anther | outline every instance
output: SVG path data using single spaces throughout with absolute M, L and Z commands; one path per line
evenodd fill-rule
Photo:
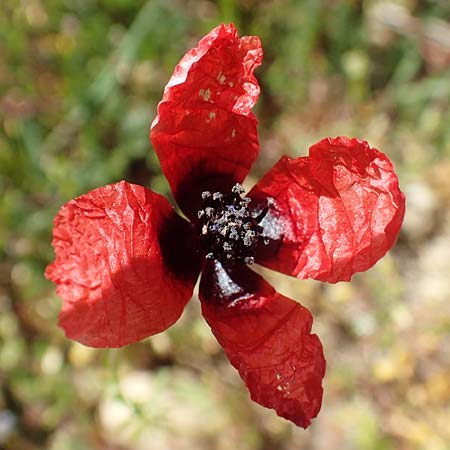
M 237 183 L 232 187 L 232 193 L 239 194 L 243 194 L 245 191 L 242 186 L 241 184 Z
M 266 241 L 261 234 L 263 230 L 259 223 L 269 208 L 265 206 L 265 211 L 257 211 L 257 218 L 249 208 L 251 199 L 244 196 L 245 189 L 237 182 L 228 193 L 206 191 L 202 192 L 203 204 L 197 215 L 199 221 L 197 227 L 207 259 L 217 259 L 221 261 L 240 261 L 246 264 L 253 264 L 255 260 L 254 255 L 256 245 Z
M 232 228 L 229 235 L 230 239 L 237 240 L 239 239 L 239 235 L 236 229 L 234 228 Z

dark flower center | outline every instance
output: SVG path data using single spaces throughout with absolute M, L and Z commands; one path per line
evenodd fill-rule
M 261 241 L 266 242 L 262 235 L 263 229 L 259 224 L 266 212 L 253 212 L 249 207 L 251 199 L 242 195 L 245 191 L 240 184 L 235 184 L 229 193 L 212 192 L 206 191 L 202 192 L 202 203 L 201 208 L 198 212 L 198 231 L 202 245 L 206 253 L 206 258 L 212 259 L 214 258 L 223 262 L 240 261 L 251 265 L 254 261 L 254 253 L 256 245 Z

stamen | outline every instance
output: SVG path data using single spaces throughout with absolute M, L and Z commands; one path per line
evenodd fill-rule
M 239 195 L 244 193 L 245 191 L 241 184 L 237 183 L 232 187 L 232 193 L 239 194 Z
M 206 191 L 202 192 L 203 204 L 197 215 L 199 220 L 198 228 L 202 243 L 206 253 L 206 258 L 210 259 L 214 258 L 220 261 L 241 261 L 247 264 L 254 264 L 254 251 L 257 244 L 267 242 L 262 236 L 262 228 L 259 223 L 272 205 L 267 204 L 263 211 L 259 210 L 254 217 L 249 209 L 251 199 L 243 195 L 245 191 L 240 184 L 236 183 L 229 193 L 213 192 Z

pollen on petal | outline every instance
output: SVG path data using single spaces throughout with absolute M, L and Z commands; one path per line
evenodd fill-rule
M 274 409 L 278 415 L 287 419 L 304 428 L 308 427 L 321 408 L 322 396 L 322 382 L 325 372 L 325 361 L 321 344 L 317 336 L 311 333 L 312 317 L 309 311 L 298 303 L 278 293 L 259 276 L 243 265 L 227 266 L 211 260 L 202 275 L 199 294 L 202 304 L 202 313 L 232 364 L 239 372 L 249 391 L 252 400 L 266 407 Z
M 257 101 L 260 89 L 253 72 L 260 65 L 262 58 L 261 42 L 258 37 L 238 37 L 236 28 L 232 24 L 218 26 L 202 39 L 196 48 L 189 51 L 180 61 L 167 85 L 150 133 L 152 143 L 179 206 L 188 217 L 195 221 L 200 193 L 205 190 L 218 191 L 231 188 L 236 182 L 242 182 L 257 156 L 259 149 L 256 125 L 257 121 L 251 110 Z

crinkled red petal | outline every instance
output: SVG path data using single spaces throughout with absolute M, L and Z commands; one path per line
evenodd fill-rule
M 238 37 L 236 29 L 232 24 L 218 26 L 202 39 L 197 47 L 191 50 L 181 59 L 167 85 L 150 133 L 152 142 L 175 197 L 182 210 L 191 217 L 195 217 L 201 192 L 205 190 L 222 190 L 230 188 L 234 183 L 243 181 L 257 156 L 259 149 L 257 133 L 257 121 L 251 110 L 257 100 L 260 90 L 258 83 L 253 74 L 254 69 L 261 64 L 262 50 L 259 38 L 254 36 Z
M 311 147 L 309 156 L 295 159 L 284 157 L 265 175 L 249 194 L 257 204 L 270 196 L 275 200 L 275 207 L 269 211 L 262 224 L 272 239 L 270 245 L 259 247 L 256 261 L 272 269 L 301 278 L 311 278 L 329 282 L 348 281 L 355 272 L 367 270 L 381 258 L 395 243 L 404 217 L 405 207 L 405 198 L 399 187 L 392 163 L 383 153 L 369 146 L 368 142 L 342 137 L 325 139 Z
M 243 265 L 224 268 L 218 261 L 208 263 L 203 273 L 200 288 L 200 297 L 202 305 L 202 312 L 218 341 L 224 349 L 232 365 L 238 370 L 250 393 L 252 400 L 266 407 L 274 409 L 278 415 L 287 419 L 304 428 L 308 427 L 312 418 L 316 417 L 320 410 L 323 392 L 322 382 L 325 372 L 325 361 L 321 344 L 317 336 L 311 333 L 312 317 L 309 311 L 298 303 L 278 293 L 258 275 Z
M 184 240 L 191 242 L 190 225 L 178 216 L 165 198 L 143 187 L 123 182 L 99 188 L 66 203 L 55 217 L 52 242 L 56 255 L 55 261 L 46 268 L 46 277 L 57 284 L 57 293 L 64 301 L 58 322 L 68 337 L 92 347 L 121 347 L 165 330 L 178 319 L 191 296 L 198 273 L 198 265 L 191 250 L 182 244 Z

